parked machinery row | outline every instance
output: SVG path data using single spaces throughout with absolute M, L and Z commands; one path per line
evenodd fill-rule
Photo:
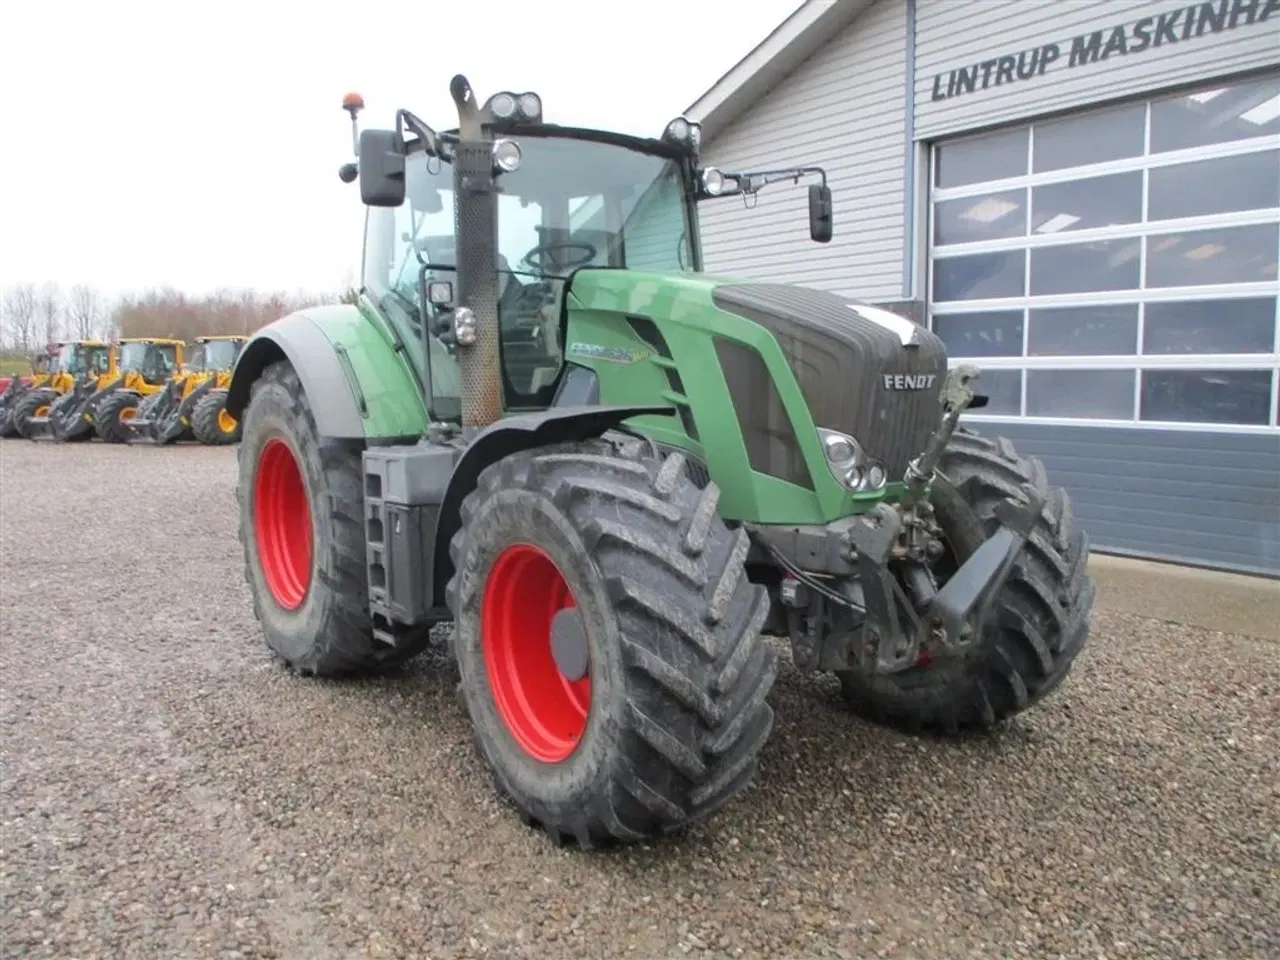
M 0 437 L 19 437 L 41 441 L 70 442 L 100 439 L 106 442 L 162 445 L 190 439 L 210 446 L 234 443 L 240 438 L 240 423 L 225 410 L 232 369 L 247 339 L 243 336 L 198 336 L 188 359 L 183 340 L 151 337 L 123 338 L 117 341 L 71 340 L 57 342 L 32 359 L 32 375 L 11 377 L 0 394 Z

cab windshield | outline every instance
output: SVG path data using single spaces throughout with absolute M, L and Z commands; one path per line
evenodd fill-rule
M 172 373 L 176 359 L 175 347 L 171 344 L 158 344 L 134 341 L 122 344 L 120 350 L 118 364 L 121 371 L 138 371 L 149 381 L 157 382 L 166 378 Z
M 202 365 L 198 368 L 204 371 L 214 371 L 231 369 L 235 363 L 237 351 L 237 342 L 230 340 L 213 340 L 202 345 Z
M 59 349 L 50 366 L 53 371 L 79 376 L 86 373 L 103 373 L 108 367 L 108 356 L 106 346 L 90 347 L 77 344 L 64 344 Z
M 694 270 L 683 169 L 678 161 L 624 144 L 554 136 L 519 136 L 521 166 L 498 177 L 496 262 L 506 402 L 509 408 L 548 405 L 562 364 L 558 323 L 565 282 L 575 269 L 590 266 L 661 272 Z M 406 160 L 406 201 L 400 208 L 369 209 L 363 284 L 396 325 L 409 332 L 406 342 L 418 344 L 419 273 L 425 268 L 427 281 L 452 280 L 456 267 L 453 171 L 449 164 L 415 151 Z M 433 414 L 440 419 L 456 419 L 460 409 L 460 386 L 456 361 L 447 347 L 433 338 L 430 373 Z M 422 371 L 421 349 L 409 352 Z

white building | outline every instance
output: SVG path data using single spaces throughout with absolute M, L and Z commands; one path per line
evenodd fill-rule
M 990 406 L 967 416 L 977 429 L 1001 433 L 1044 461 L 1052 478 L 1070 490 L 1078 516 L 1099 550 L 1280 575 L 1280 59 L 1280 0 L 809 0 L 686 112 L 703 124 L 705 160 L 728 171 L 813 163 L 826 167 L 834 194 L 835 238 L 825 247 L 808 241 L 805 189 L 770 186 L 750 209 L 734 198 L 702 204 L 707 271 L 815 286 L 898 308 L 930 326 L 946 341 L 952 357 L 978 363 Z

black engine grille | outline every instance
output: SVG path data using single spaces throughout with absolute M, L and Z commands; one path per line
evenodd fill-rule
M 922 450 L 940 420 L 939 396 L 947 365 L 945 348 L 939 338 L 920 327 L 911 346 L 904 346 L 896 332 L 856 312 L 859 305 L 827 292 L 778 284 L 753 283 L 721 285 L 712 293 L 717 306 L 769 328 L 788 359 L 817 426 L 838 430 L 856 438 L 871 456 L 884 463 L 891 480 L 900 480 L 910 460 Z M 899 389 L 886 386 L 886 374 L 935 375 L 925 389 L 901 389 L 907 381 L 892 381 Z

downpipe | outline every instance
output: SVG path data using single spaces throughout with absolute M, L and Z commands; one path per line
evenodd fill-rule
M 862 649 L 850 652 L 866 667 L 877 673 L 896 672 L 914 665 L 925 651 L 935 660 L 962 657 L 992 627 L 991 614 L 995 600 L 1013 571 L 1044 505 L 1044 498 L 1032 486 L 1023 487 L 1024 501 L 1004 500 L 994 510 L 1000 526 L 960 567 L 941 589 L 935 589 L 925 567 L 912 563 L 906 569 L 916 601 L 911 600 L 889 566 L 914 511 L 931 512 L 928 495 L 940 461 L 958 425 L 959 417 L 974 400 L 973 382 L 979 374 L 973 365 L 960 365 L 949 373 L 942 392 L 943 420 L 920 456 L 911 462 L 905 475 L 906 493 L 899 504 L 880 503 L 851 527 L 847 538 L 850 557 L 860 576 L 864 608 Z

